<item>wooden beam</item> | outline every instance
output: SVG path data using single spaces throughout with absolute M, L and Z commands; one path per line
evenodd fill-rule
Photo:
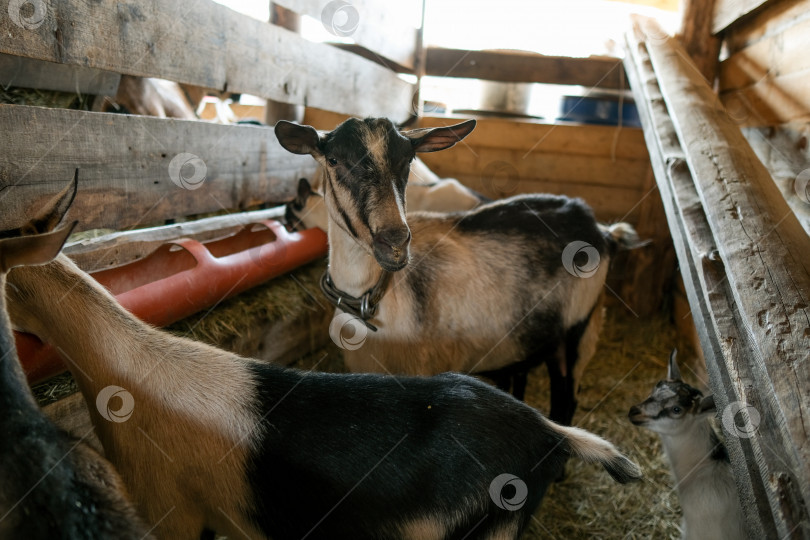
M 254 205 L 288 200 L 294 195 L 297 178 L 313 173 L 316 164 L 310 157 L 293 155 L 279 146 L 272 129 L 264 127 L 215 125 L 202 122 L 0 104 L 0 199 L 5 210 L 0 216 L 0 229 L 17 227 L 70 180 L 76 167 L 80 168 L 78 194 L 70 215 L 80 220 L 79 229 L 107 228 L 120 229 L 146 226 L 193 214 L 249 208 Z
M 403 7 L 415 6 L 414 1 L 400 2 L 398 9 L 392 9 L 391 3 L 383 0 L 352 0 L 352 2 L 336 2 L 332 0 L 272 0 L 277 4 L 303 15 L 307 15 L 320 22 L 327 31 L 337 37 L 349 38 L 373 55 L 377 55 L 393 61 L 409 69 L 413 69 L 417 39 L 415 26 L 410 24 L 407 17 L 402 17 Z
M 409 116 L 413 87 L 395 74 L 369 61 L 327 45 L 308 41 L 289 31 L 235 12 L 210 0 L 200 0 L 192 5 L 168 0 L 129 4 L 108 0 L 89 3 L 83 0 L 52 0 L 45 4 L 45 19 L 37 28 L 27 29 L 14 23 L 10 17 L 0 17 L 0 53 L 145 77 L 159 77 L 182 83 L 231 92 L 241 92 L 288 103 L 311 105 L 359 116 L 387 116 L 401 122 Z
M 810 264 L 804 254 L 810 252 L 810 240 L 778 191 L 767 170 L 756 157 L 737 126 L 719 104 L 718 99 L 692 65 L 681 46 L 662 32 L 651 20 L 641 21 L 640 30 L 689 170 L 728 284 L 732 316 L 739 321 L 740 335 L 750 345 L 741 349 L 737 361 L 746 364 L 745 371 L 755 378 L 768 405 L 763 412 L 773 431 L 761 439 L 763 463 L 759 463 L 780 536 L 807 534 L 807 503 L 810 499 L 810 390 Z M 781 450 L 782 461 L 767 455 L 773 447 Z
M 574 85 L 614 89 L 627 89 L 620 59 L 612 57 L 595 57 L 583 58 L 547 56 L 521 51 L 476 51 L 428 47 L 427 52 L 425 74 L 429 76 L 470 78 L 509 82 L 529 82 L 553 84 Z
M 279 120 L 283 120 L 300 123 L 303 118 L 304 110 L 303 106 L 290 103 L 286 103 L 268 99 L 266 103 L 264 121 L 267 125 L 274 126 Z M 300 15 L 283 7 L 275 2 L 270 2 L 270 23 L 286 29 L 298 34 L 300 34 Z
M 756 10 L 765 4 L 774 0 L 716 0 L 712 22 L 712 33 L 717 34 L 724 30 L 728 27 Z
M 72 66 L 4 54 L 0 54 L 0 83 L 5 87 L 19 87 L 82 94 L 109 96 L 116 96 L 121 74 L 80 66 Z
M 717 73 L 721 41 L 719 37 L 712 34 L 712 18 L 714 5 L 717 0 L 682 0 L 682 22 L 678 37 L 686 50 L 701 73 L 710 85 L 714 83 Z
M 72 258 L 75 263 L 86 272 L 93 272 L 126 264 L 144 257 L 166 242 L 180 238 L 191 238 L 204 243 L 234 234 L 245 225 L 267 219 L 283 219 L 286 207 L 280 206 L 264 210 L 236 213 L 162 226 L 112 233 L 93 238 L 80 240 L 67 244 L 63 251 Z

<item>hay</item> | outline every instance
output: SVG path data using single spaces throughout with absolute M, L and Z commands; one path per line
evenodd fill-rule
M 53 91 L 12 87 L 4 88 L 0 87 L 0 103 L 22 105 L 69 109 L 82 110 L 89 111 L 94 96 Z

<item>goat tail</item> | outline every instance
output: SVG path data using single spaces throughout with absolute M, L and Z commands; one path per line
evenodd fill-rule
M 553 424 L 554 429 L 565 438 L 569 446 L 571 453 L 586 462 L 601 464 L 614 480 L 622 484 L 641 479 L 642 473 L 638 465 L 619 452 L 615 446 L 606 440 L 581 428 Z
M 612 252 L 619 250 L 628 250 L 638 248 L 649 244 L 651 240 L 641 240 L 633 226 L 625 222 L 620 222 L 609 225 L 598 225 L 611 247 Z

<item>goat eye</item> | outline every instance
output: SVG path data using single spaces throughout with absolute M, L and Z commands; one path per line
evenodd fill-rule
M 679 406 L 675 406 L 670 410 L 675 414 L 679 414 L 683 411 L 682 410 Z
M 330 157 L 326 159 L 328 160 L 327 161 L 330 166 L 335 166 L 338 164 L 338 160 L 334 158 Z

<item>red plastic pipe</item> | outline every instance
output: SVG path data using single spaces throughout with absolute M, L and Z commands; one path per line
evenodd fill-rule
M 290 233 L 278 221 L 266 220 L 245 227 L 236 235 L 204 244 L 188 238 L 179 239 L 165 244 L 143 259 L 115 268 L 96 272 L 90 275 L 113 293 L 124 308 L 146 322 L 156 326 L 165 326 L 217 304 L 223 300 L 325 255 L 327 251 L 327 238 L 324 232 L 316 228 Z M 60 373 L 68 369 L 54 347 L 44 344 L 33 335 L 15 332 L 16 344 L 21 362 L 30 384 L 35 384 Z

